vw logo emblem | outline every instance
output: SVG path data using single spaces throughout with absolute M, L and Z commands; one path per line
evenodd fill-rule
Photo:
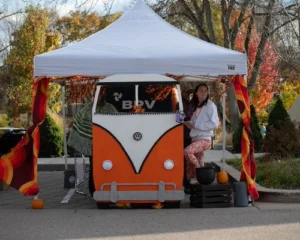
M 139 132 L 137 132 L 133 134 L 133 136 L 134 140 L 138 141 L 142 139 L 142 134 Z

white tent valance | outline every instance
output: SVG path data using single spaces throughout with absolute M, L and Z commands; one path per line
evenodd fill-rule
M 176 75 L 203 76 L 234 75 L 245 75 L 247 71 L 247 63 L 245 54 L 218 46 L 201 40 L 190 35 L 174 27 L 161 18 L 149 7 L 145 4 L 143 0 L 138 0 L 134 7 L 115 22 L 104 29 L 77 43 L 71 44 L 66 47 L 50 52 L 39 55 L 34 58 L 34 77 L 44 76 L 59 77 L 79 75 L 82 76 L 105 76 L 117 74 L 163 74 L 168 73 Z

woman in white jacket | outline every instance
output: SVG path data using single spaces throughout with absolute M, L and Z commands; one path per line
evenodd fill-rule
M 196 177 L 196 168 L 204 167 L 204 151 L 210 148 L 211 144 L 211 140 L 213 135 L 213 130 L 217 128 L 219 123 L 219 119 L 216 106 L 213 102 L 209 100 L 208 89 L 207 84 L 199 84 L 195 89 L 193 98 L 194 104 L 194 112 L 192 117 L 190 121 L 184 123 L 187 127 L 191 129 L 190 135 L 192 142 L 189 146 L 184 149 L 185 156 L 188 161 L 186 172 L 188 181 Z

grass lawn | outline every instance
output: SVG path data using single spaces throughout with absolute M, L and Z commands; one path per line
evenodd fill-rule
M 266 187 L 270 188 L 285 189 L 300 189 L 300 158 L 294 159 L 288 159 L 276 160 L 268 159 L 268 164 L 266 164 L 266 157 L 259 157 L 261 158 L 256 158 L 257 170 L 256 182 L 260 185 Z M 241 159 L 229 159 L 225 161 L 229 165 L 240 171 L 241 167 L 242 167 L 241 163 Z

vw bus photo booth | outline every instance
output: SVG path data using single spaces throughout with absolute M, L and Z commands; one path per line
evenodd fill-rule
M 100 208 L 107 206 L 111 203 L 169 203 L 179 207 L 181 200 L 185 198 L 182 184 L 184 167 L 183 130 L 183 125 L 176 121 L 176 113 L 183 110 L 179 83 L 173 79 L 159 75 L 153 74 L 151 75 L 114 75 L 98 82 L 93 107 L 93 159 L 92 176 L 95 187 L 94 198 Z M 106 99 L 103 103 L 113 105 L 114 112 L 102 112 L 97 110 L 99 102 L 103 101 L 103 95 Z

